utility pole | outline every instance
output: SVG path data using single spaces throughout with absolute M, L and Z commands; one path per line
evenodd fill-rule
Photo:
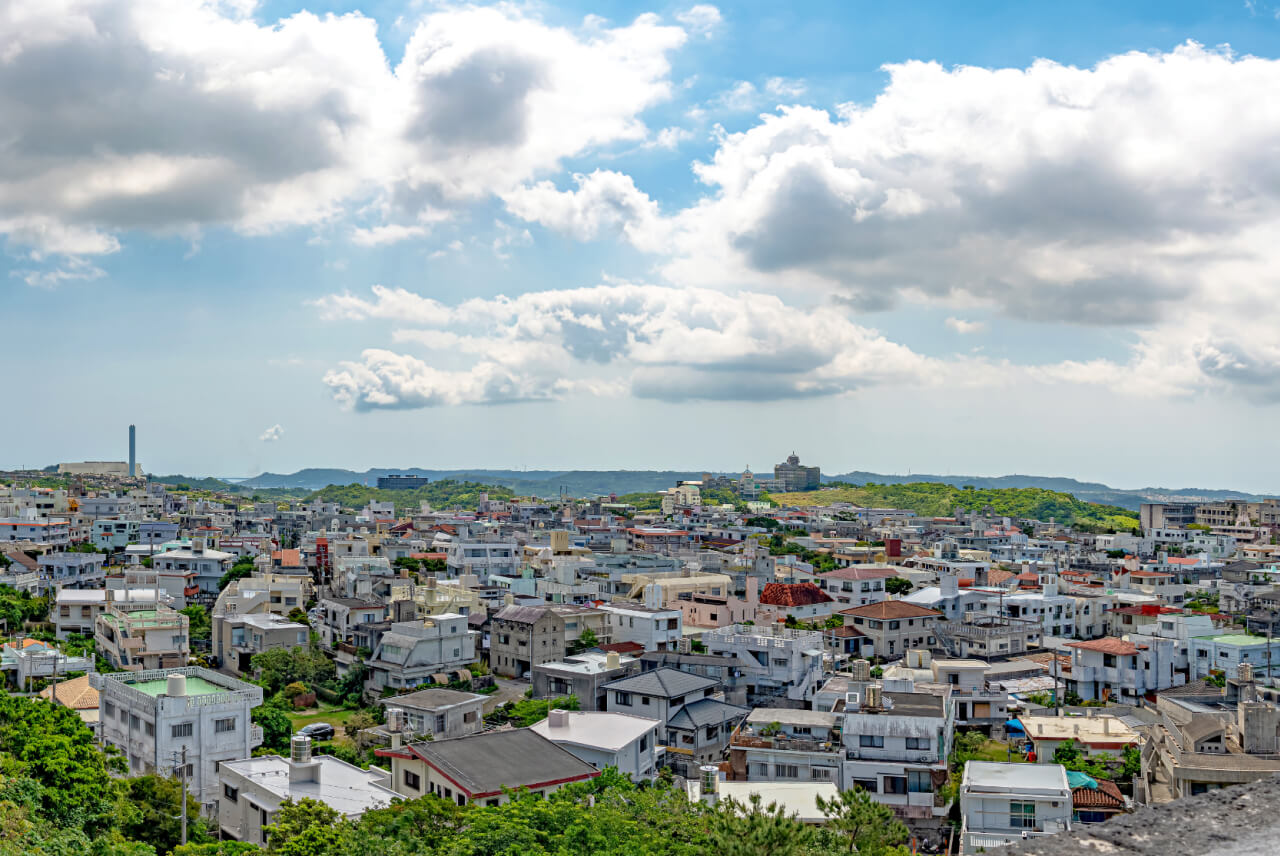
M 181 750 L 180 762 L 178 750 L 174 750 L 174 761 L 181 785 L 180 795 L 181 807 L 181 844 L 186 845 L 188 834 L 188 815 L 187 804 L 188 796 L 186 774 L 186 766 L 187 750 L 185 744 Z

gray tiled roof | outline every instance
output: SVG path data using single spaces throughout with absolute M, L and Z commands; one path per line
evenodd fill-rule
M 472 796 L 499 792 L 504 787 L 536 786 L 552 782 L 588 778 L 598 773 L 596 769 L 554 743 L 527 728 L 476 734 L 465 737 L 412 744 L 408 750 L 439 769 L 468 791 Z
M 667 721 L 670 727 L 687 730 L 720 724 L 747 716 L 751 712 L 748 708 L 736 706 L 714 699 L 701 699 L 683 707 Z
M 604 684 L 605 689 L 672 698 L 703 690 L 718 685 L 716 680 L 669 668 L 661 668 Z

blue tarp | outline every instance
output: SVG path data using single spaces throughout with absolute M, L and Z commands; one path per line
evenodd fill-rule
M 1006 721 L 1005 726 L 1006 731 L 1012 731 L 1025 732 L 1024 728 L 1019 721 L 1015 719 Z
M 1097 781 L 1091 777 L 1081 772 L 1066 771 L 1070 789 L 1074 789 L 1084 787 L 1090 789 L 1097 789 L 1098 785 Z

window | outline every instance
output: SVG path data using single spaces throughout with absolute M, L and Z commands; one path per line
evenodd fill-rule
M 888 626 L 890 630 L 895 630 L 900 629 L 901 623 L 899 620 L 890 620 Z
M 236 717 L 215 720 L 215 733 L 228 733 L 236 731 Z
M 642 706 L 646 706 L 650 705 L 650 697 L 646 696 L 641 696 L 641 702 Z
M 830 781 L 832 778 L 832 768 L 816 767 L 810 770 L 812 780 L 825 781 Z
M 115 713 L 115 707 L 113 703 L 108 701 L 103 703 L 103 709 L 105 716 L 110 717 L 114 717 Z
M 228 784 L 224 784 L 224 798 L 231 803 L 237 803 L 238 799 L 238 788 L 233 787 Z
M 435 723 L 435 732 L 444 732 L 446 729 L 446 715 L 438 714 L 434 717 Z
M 883 780 L 884 782 L 884 793 L 889 794 L 901 795 L 907 793 L 907 780 L 905 776 L 885 776 Z
M 131 730 L 136 730 L 140 725 L 140 721 L 138 716 L 131 714 L 129 718 L 129 725 Z
M 147 736 L 154 737 L 155 733 L 155 725 L 151 722 L 144 722 L 144 731 Z
M 176 738 L 191 737 L 193 734 L 193 724 L 189 722 L 176 724 L 171 726 L 171 738 Z
M 798 778 L 798 769 L 796 765 L 786 764 L 775 764 L 775 774 L 777 778 L 788 778 L 793 779 Z
M 906 749 L 911 750 L 927 750 L 931 749 L 931 741 L 929 738 L 917 737 L 906 737 Z
M 618 705 L 627 706 L 631 706 L 632 704 L 631 694 L 626 692 L 615 692 L 615 701 Z
M 1033 828 L 1036 826 L 1035 807 L 1035 802 L 1010 801 L 1010 827 L 1017 829 Z
M 931 793 L 933 789 L 931 775 L 929 771 L 907 771 L 907 785 L 909 793 Z
M 418 774 L 406 769 L 403 774 L 404 786 L 410 790 L 419 791 L 421 787 L 421 780 Z
M 646 734 L 641 737 L 639 744 L 639 750 L 642 752 L 647 751 L 648 747 L 648 735 Z
M 859 735 L 859 746 L 865 748 L 883 748 L 884 744 L 884 740 L 883 736 L 877 735 Z
M 876 779 L 853 779 L 853 785 L 869 793 L 878 793 L 878 784 Z

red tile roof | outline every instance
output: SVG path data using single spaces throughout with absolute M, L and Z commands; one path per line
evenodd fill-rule
M 808 583 L 786 584 L 782 583 L 767 583 L 760 593 L 759 600 L 761 604 L 790 607 L 810 605 L 833 602 L 833 599 L 814 583 Z
M 622 654 L 637 654 L 642 653 L 646 650 L 643 645 L 632 641 L 626 641 L 622 642 L 602 644 L 595 647 L 606 652 L 616 652 Z
M 1069 647 L 1115 655 L 1130 655 L 1138 653 L 1138 649 L 1134 644 L 1115 637 L 1105 637 L 1099 639 L 1068 643 L 1066 647 Z
M 841 611 L 840 614 L 882 620 L 937 616 L 943 616 L 941 612 L 899 600 L 887 600 L 882 602 L 855 607 Z
M 1104 779 L 1097 779 L 1097 789 L 1082 787 L 1072 789 L 1072 799 L 1074 808 L 1108 808 L 1123 810 L 1125 803 L 1123 796 L 1115 783 Z

